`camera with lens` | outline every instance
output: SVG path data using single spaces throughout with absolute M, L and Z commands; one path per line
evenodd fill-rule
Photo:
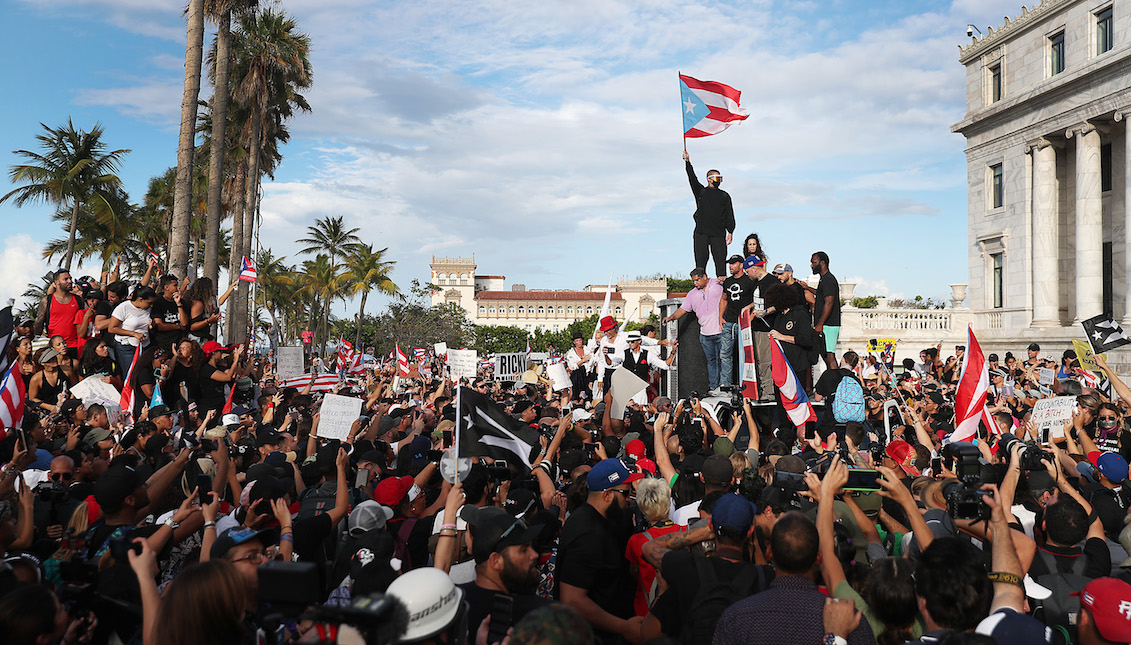
M 736 385 L 721 385 L 719 389 L 728 393 L 730 397 L 729 404 L 736 409 L 742 409 L 743 405 L 743 394 L 742 396 L 743 387 Z
M 999 446 L 999 454 L 1003 454 L 1007 458 L 1011 455 L 1014 448 L 1018 443 L 1022 445 L 1019 461 L 1021 469 L 1025 471 L 1044 471 L 1046 466 L 1040 461 L 1045 460 L 1053 464 L 1054 456 L 1050 452 L 1042 449 L 1033 442 L 1025 443 L 1009 432 L 1001 435 Z
M 43 481 L 36 486 L 33 490 L 34 494 L 50 504 L 61 504 L 66 500 L 67 490 L 62 482 L 48 481 Z
M 948 515 L 957 520 L 989 520 L 990 509 L 982 500 L 983 494 L 979 489 L 982 483 L 980 453 L 977 447 L 967 441 L 948 444 L 954 459 L 954 470 L 959 480 L 945 484 L 942 491 L 947 503 Z

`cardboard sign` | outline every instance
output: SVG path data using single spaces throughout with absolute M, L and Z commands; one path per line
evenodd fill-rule
M 506 353 L 495 355 L 495 376 L 496 380 L 507 381 L 516 381 L 527 369 L 527 359 L 525 353 Z
M 434 351 L 436 356 L 444 356 L 449 352 L 446 342 L 442 342 L 434 344 Z
M 647 382 L 643 380 L 630 371 L 623 367 L 618 367 L 611 377 L 612 408 L 609 416 L 614 419 L 623 419 L 625 408 L 635 395 L 647 388 Z
M 560 391 L 573 386 L 564 364 L 559 363 L 547 366 L 546 371 L 548 377 L 552 380 L 554 391 Z
M 478 356 L 476 350 L 458 350 L 452 349 L 446 351 L 448 364 L 451 371 L 451 379 L 458 380 L 462 378 L 473 379 L 476 377 L 476 373 L 478 362 Z
M 350 397 L 333 394 L 326 394 L 323 399 L 320 410 L 320 420 L 318 430 L 319 438 L 345 440 L 353 424 L 360 416 L 362 402 L 360 398 Z
M 1076 407 L 1076 396 L 1063 396 L 1038 400 L 1034 406 L 1031 419 L 1033 423 L 1044 436 L 1046 432 L 1050 438 L 1059 438 L 1064 436 L 1064 429 L 1063 425 L 1065 421 L 1071 421 L 1073 412 Z
M 1074 350 L 1076 353 L 1079 365 L 1083 369 L 1094 372 L 1100 372 L 1101 370 L 1094 360 L 1095 355 L 1090 345 L 1087 341 L 1074 339 L 1072 342 Z M 1099 355 L 1106 361 L 1107 357 L 1106 354 Z
M 1040 368 L 1039 381 L 1039 385 L 1051 386 L 1055 381 L 1055 370 L 1047 368 Z
M 301 376 L 304 372 L 304 349 L 300 346 L 279 346 L 276 351 L 276 379 L 283 380 Z

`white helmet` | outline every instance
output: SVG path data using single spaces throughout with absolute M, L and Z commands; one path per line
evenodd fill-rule
M 462 590 L 455 586 L 449 575 L 436 568 L 426 567 L 412 570 L 397 578 L 388 588 L 386 593 L 400 600 L 406 607 L 409 615 L 408 626 L 400 642 L 412 642 L 422 640 L 454 627 L 452 642 L 461 643 L 467 639 L 466 611 L 460 611 L 464 606 Z

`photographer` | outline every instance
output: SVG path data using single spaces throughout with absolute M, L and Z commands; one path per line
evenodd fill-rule
M 63 527 L 67 525 L 74 510 L 82 501 L 69 493 L 75 483 L 75 461 L 70 457 L 65 455 L 54 458 L 51 462 L 47 481 L 40 483 L 34 490 L 35 494 L 34 511 L 36 533 L 37 537 L 56 541 L 63 537 Z

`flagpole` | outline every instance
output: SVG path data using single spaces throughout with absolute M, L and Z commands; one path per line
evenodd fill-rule
M 455 479 L 459 482 L 459 450 L 461 434 L 461 425 L 462 409 L 461 405 L 462 399 L 462 387 L 456 382 L 455 424 L 453 432 L 453 436 L 454 440 L 452 448 L 454 457 L 455 471 Z
M 681 113 L 681 126 L 683 145 L 683 152 L 686 153 L 687 152 L 686 139 L 686 130 L 682 126 L 682 111 Z M 681 75 L 682 77 L 681 71 L 677 70 L 677 80 L 682 84 Z M 682 105 L 682 90 L 681 92 L 681 107 Z

